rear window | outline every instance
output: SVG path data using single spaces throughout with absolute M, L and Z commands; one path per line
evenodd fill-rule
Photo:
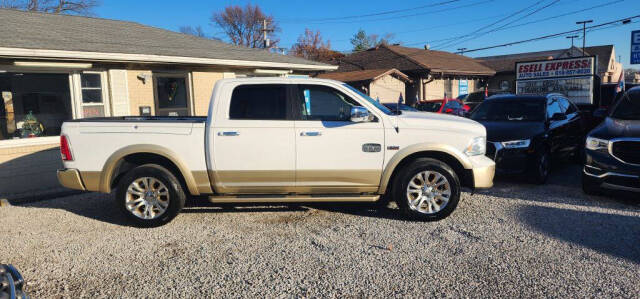
M 441 106 L 442 106 L 442 102 L 440 101 L 433 101 L 435 102 L 431 102 L 421 103 L 416 106 L 417 109 L 421 111 L 431 112 L 435 112 L 439 111 Z
M 274 120 L 287 120 L 287 90 L 285 85 L 266 84 L 264 85 L 242 85 L 235 88 L 232 94 L 230 105 L 230 110 L 229 115 L 230 119 Z

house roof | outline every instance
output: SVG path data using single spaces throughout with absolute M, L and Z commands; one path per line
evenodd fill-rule
M 440 73 L 450 75 L 469 75 L 490 76 L 496 73 L 495 71 L 472 58 L 447 52 L 405 47 L 394 45 L 383 45 L 378 47 L 348 55 L 340 61 L 339 71 L 347 71 L 377 69 L 386 69 L 395 68 L 403 72 L 414 72 L 425 71 L 433 73 Z
M 403 81 L 408 82 L 412 82 L 408 76 L 396 69 L 373 69 L 371 70 L 365 70 L 345 72 L 334 72 L 319 74 L 316 78 L 329 79 L 345 82 L 356 82 L 361 81 L 376 80 L 387 75 L 391 75 L 398 78 Z
M 581 55 L 581 48 L 573 47 L 573 48 L 520 53 L 504 55 L 481 57 L 477 57 L 483 64 L 494 69 L 497 73 L 504 72 L 515 72 L 515 63 L 523 61 L 529 61 L 553 59 L 571 57 L 566 54 L 572 53 L 572 56 Z M 613 45 L 606 45 L 602 46 L 585 47 L 585 55 L 594 55 L 598 57 L 598 67 L 605 70 L 609 68 L 609 60 L 613 51 Z
M 116 61 L 123 60 L 140 61 L 144 62 L 148 59 L 171 63 L 191 61 L 184 58 L 198 58 L 192 61 L 197 64 L 237 65 L 238 61 L 261 62 L 257 64 L 245 63 L 247 66 L 264 67 L 268 66 L 297 69 L 322 70 L 331 70 L 337 67 L 321 63 L 273 53 L 263 50 L 231 45 L 220 41 L 202 38 L 144 25 L 133 22 L 87 17 L 63 15 L 5 9 L 0 9 L 0 56 L 6 56 L 66 58 L 104 57 L 104 60 Z M 94 53 L 90 57 L 87 53 Z

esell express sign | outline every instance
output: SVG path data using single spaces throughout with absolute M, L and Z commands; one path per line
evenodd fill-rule
M 593 74 L 593 57 L 582 57 L 582 58 L 542 61 L 518 63 L 516 69 L 517 75 L 517 79 L 526 79 L 547 78 L 571 76 L 589 75 Z

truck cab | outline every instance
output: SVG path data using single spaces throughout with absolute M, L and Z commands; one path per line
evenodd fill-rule
M 207 118 L 133 117 L 77 120 L 63 124 L 61 146 L 65 168 L 58 173 L 61 183 L 68 187 L 84 190 L 116 193 L 116 199 L 123 210 L 135 223 L 145 226 L 161 225 L 171 220 L 181 209 L 187 196 L 206 195 L 213 203 L 353 201 L 369 202 L 393 199 L 408 217 L 420 220 L 438 220 L 447 216 L 456 208 L 462 187 L 474 188 L 491 188 L 495 165 L 492 160 L 485 157 L 486 132 L 483 126 L 471 120 L 453 116 L 404 111 L 399 115 L 348 85 L 338 81 L 300 78 L 242 78 L 219 80 L 214 88 Z

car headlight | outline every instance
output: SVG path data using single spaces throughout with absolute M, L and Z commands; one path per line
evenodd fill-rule
M 529 139 L 525 139 L 521 140 L 517 140 L 501 142 L 502 146 L 507 149 L 526 148 L 527 148 L 530 146 L 531 140 Z
M 608 151 L 609 142 L 608 140 L 591 137 L 587 137 L 586 141 L 586 145 L 585 145 L 587 149 L 595 151 Z
M 469 156 L 484 155 L 486 151 L 486 137 L 482 136 L 478 137 L 475 137 L 466 148 L 464 152 L 465 154 Z

